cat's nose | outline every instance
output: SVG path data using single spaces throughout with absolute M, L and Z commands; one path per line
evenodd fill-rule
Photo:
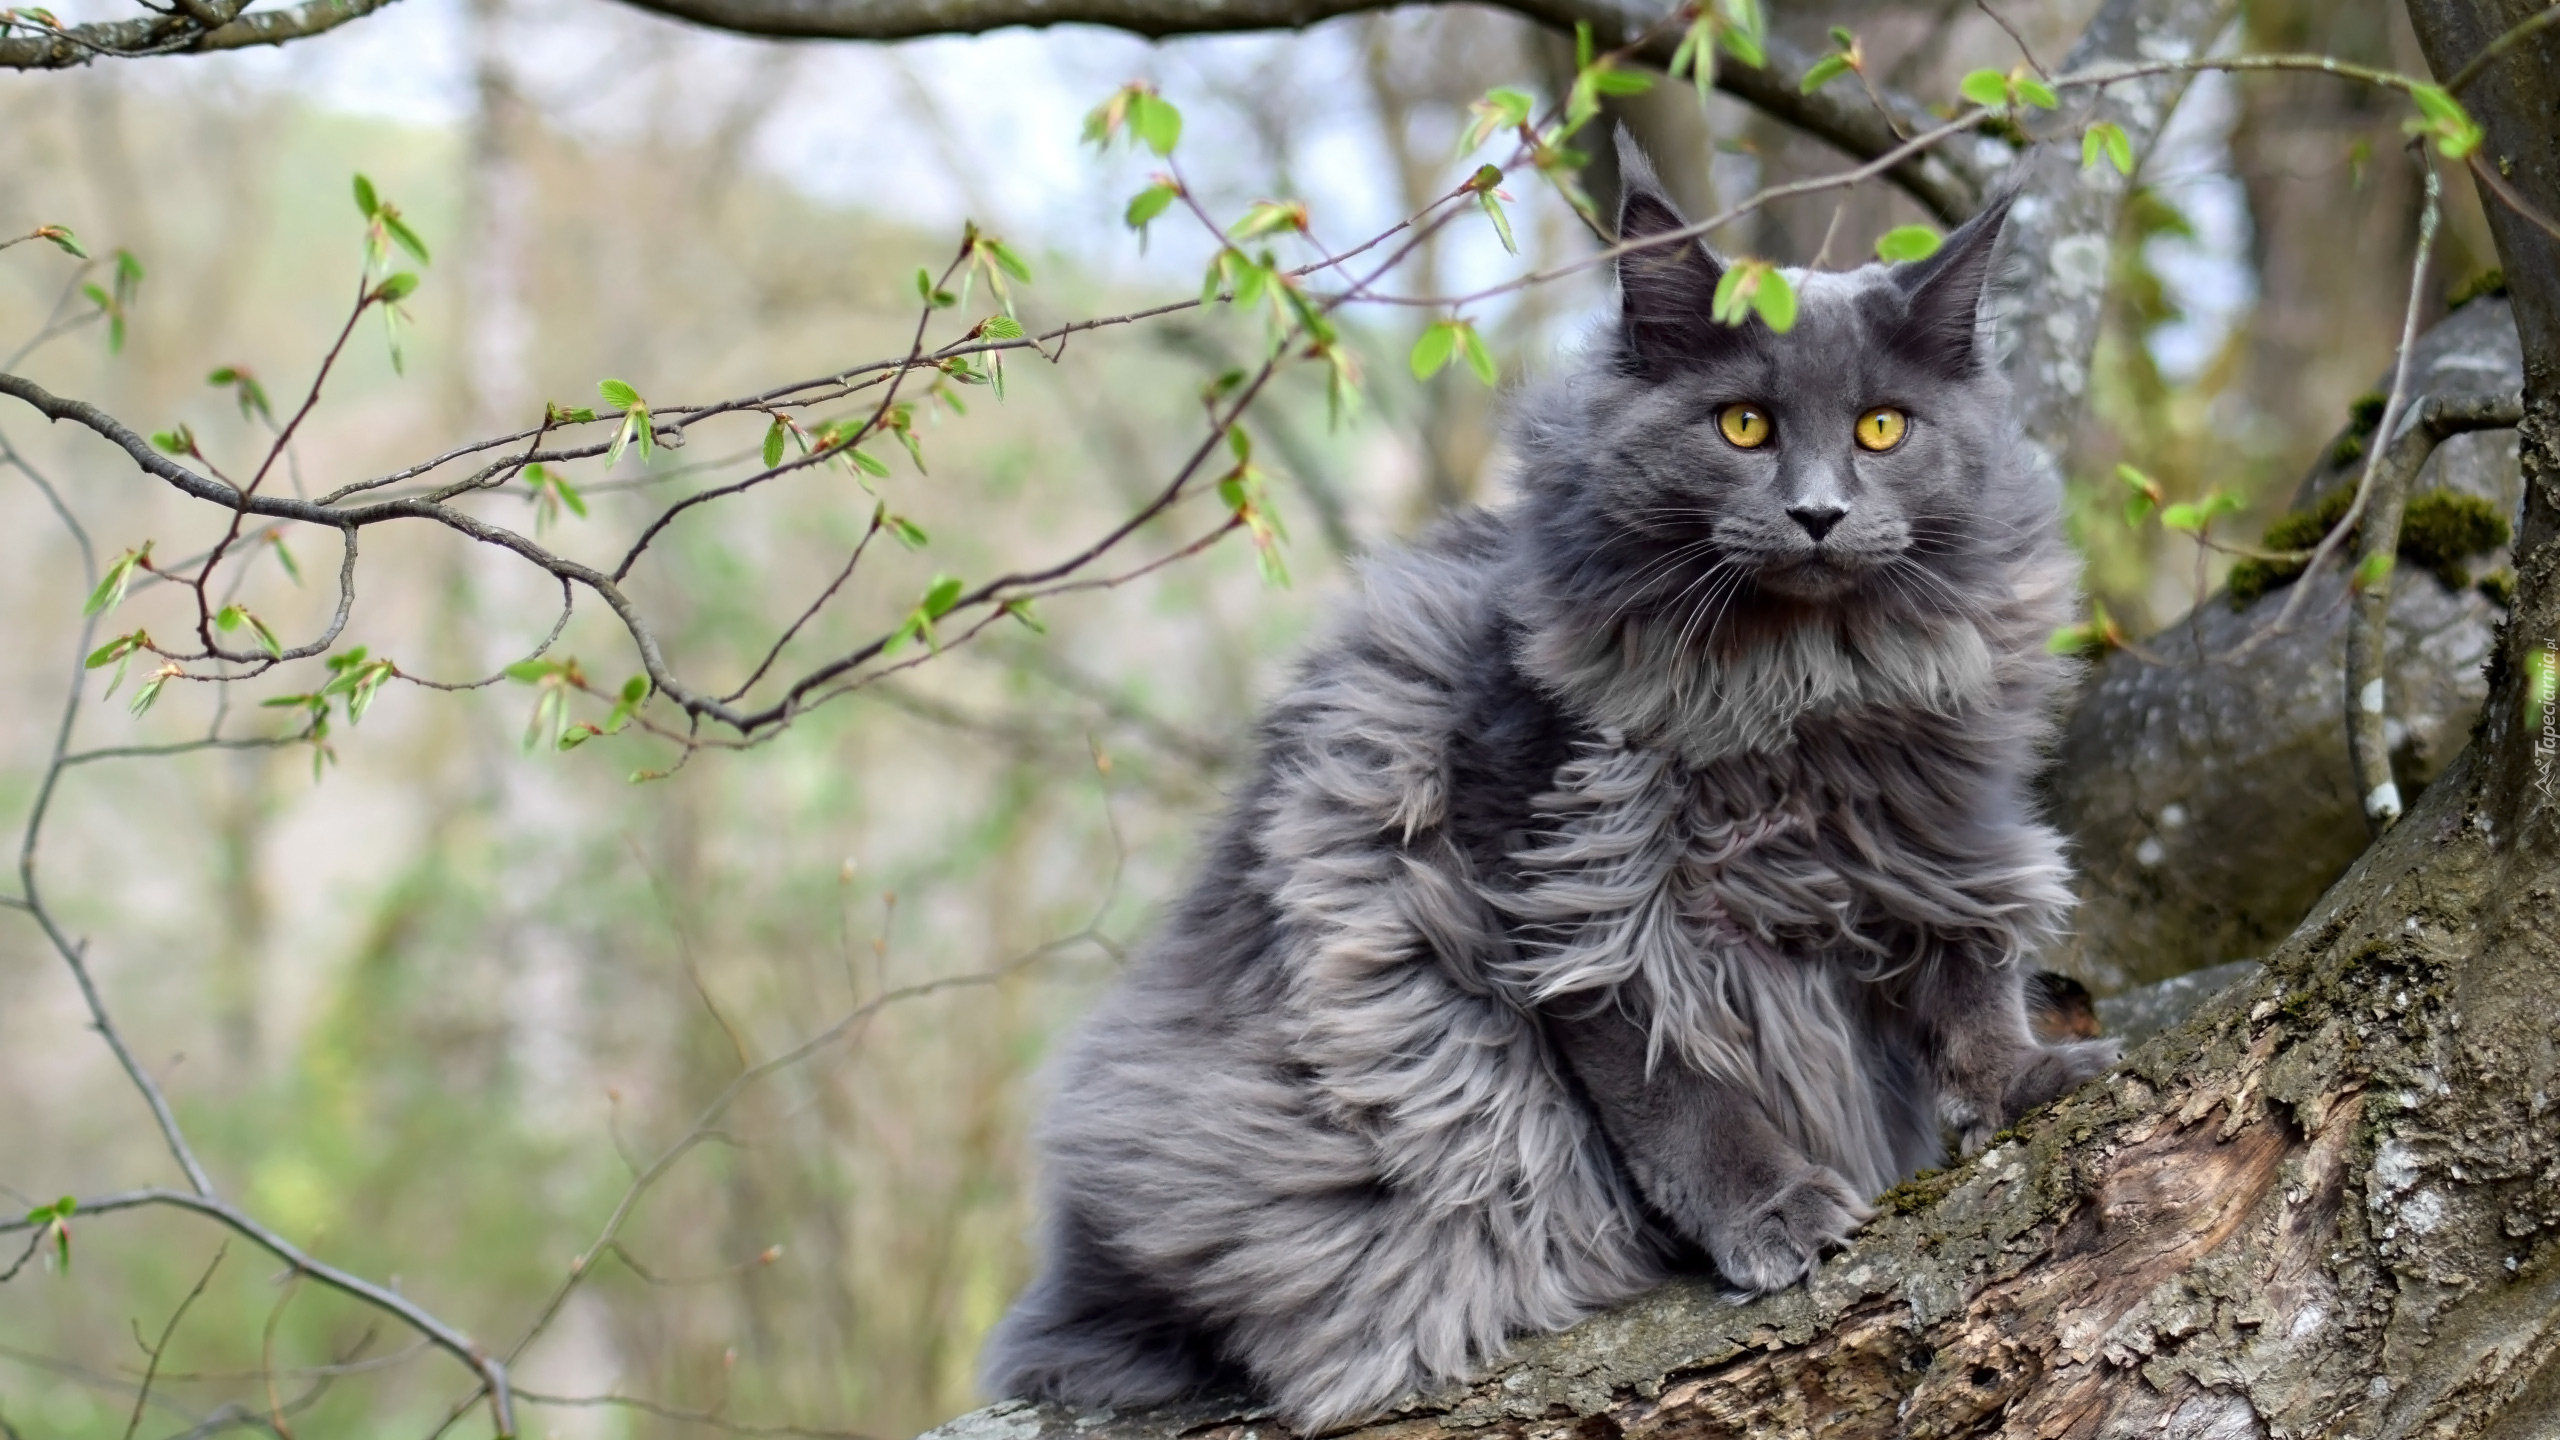
M 1846 507 L 1825 501 L 1802 503 L 1788 507 L 1786 513 L 1798 523 L 1818 545 L 1846 513 Z

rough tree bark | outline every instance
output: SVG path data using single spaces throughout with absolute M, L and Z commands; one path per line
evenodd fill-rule
M 2520 463 L 2526 486 L 2514 619 L 2493 640 L 2487 696 L 2467 749 L 2269 957 L 2263 973 L 2136 1051 L 2116 1074 L 2033 1116 L 1963 1166 L 1901 1186 L 1853 1250 L 1828 1264 L 1810 1287 L 1735 1308 L 1699 1286 L 1671 1287 L 1564 1335 L 1525 1342 L 1512 1362 L 1457 1392 L 1415 1399 L 1360 1433 L 1383 1440 L 1771 1436 L 2322 1437 L 2532 1440 L 2560 1429 L 2560 1049 L 2548 1019 L 2560 958 L 2548 921 L 2560 898 L 2560 757 L 2534 671 L 2560 650 L 2560 239 L 2493 205 L 2492 224 L 2512 289 L 2526 377 Z M 2488 131 L 2487 160 L 2525 201 L 2560 215 L 2560 39 L 2546 35 L 2505 55 L 2466 96 Z M 1009 1403 L 951 1422 L 935 1440 L 1241 1440 L 1279 1427 L 1220 1405 L 1136 1416 L 1080 1415 Z M 2529 0 L 2412 0 L 2412 16 L 2438 74 L 2450 73 L 2536 8 Z

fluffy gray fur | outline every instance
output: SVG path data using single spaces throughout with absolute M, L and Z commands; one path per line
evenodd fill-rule
M 1045 1266 L 990 1343 L 985 1374 L 995 1392 L 1117 1406 L 1241 1383 L 1304 1431 L 1342 1423 L 1485 1364 L 1518 1332 L 1557 1329 L 1686 1267 L 1708 1266 L 1743 1293 L 1794 1284 L 1867 1218 L 1867 1199 L 1942 1154 L 1946 1126 L 1968 1147 L 2112 1061 L 2105 1043 L 2043 1047 L 2028 1032 L 2020 964 L 2062 925 L 2070 895 L 2058 837 L 2031 814 L 2026 783 L 2061 675 L 2043 643 L 2072 601 L 2054 496 L 2027 478 L 1976 316 L 2006 204 L 1996 205 L 1923 263 L 1797 277 L 1801 319 L 1788 336 L 1708 321 L 1718 262 L 1688 242 L 1622 262 L 1620 318 L 1579 370 L 1520 404 L 1521 500 L 1367 567 L 1361 600 L 1263 722 L 1261 756 L 1184 900 L 1061 1060 L 1044 1132 Z M 1683 223 L 1632 153 L 1621 233 L 1656 236 Z M 1901 446 L 1881 455 L 1853 448 L 1855 418 L 1882 403 L 1909 413 Z M 1735 401 L 1765 406 L 1775 438 L 1746 450 L 1720 437 L 1716 414 Z

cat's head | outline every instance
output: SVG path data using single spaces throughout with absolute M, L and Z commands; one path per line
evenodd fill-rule
M 1628 252 L 1617 263 L 1621 310 L 1584 375 L 1550 393 L 1527 417 L 1525 483 L 1546 548 L 1552 597 L 1572 610 L 1674 625 L 1701 640 L 1849 608 L 1915 617 L 1967 608 L 2025 538 L 2051 534 L 2054 503 L 2025 483 L 2002 380 L 1976 317 L 2009 203 L 2004 194 L 1924 260 L 1836 274 L 1789 272 L 1799 302 L 1794 326 L 1781 335 L 1756 318 L 1736 327 L 1710 314 L 1725 264 L 1694 239 Z M 1639 152 L 1622 144 L 1621 237 L 1632 242 L 1686 226 Z

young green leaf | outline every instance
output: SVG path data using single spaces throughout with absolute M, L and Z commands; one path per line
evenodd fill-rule
M 45 239 L 70 256 L 84 260 L 89 257 L 70 228 L 57 225 L 46 225 L 38 228 L 34 233 L 37 237 Z
M 358 172 L 353 178 L 353 190 L 355 202 L 364 218 L 371 221 L 377 214 L 380 207 L 374 186 L 367 176 Z
M 1848 55 L 1833 53 L 1822 57 L 1809 67 L 1799 84 L 1800 93 L 1809 94 L 1851 70 Z
M 2130 464 L 2118 464 L 2115 472 L 2118 479 L 2133 490 L 2133 495 L 2127 500 L 2125 514 L 2128 526 L 2137 528 L 2157 510 L 2162 500 L 2162 491 L 2157 482 L 2140 470 Z
M 1411 371 L 1417 380 L 1427 380 L 1447 366 L 1455 355 L 1459 341 L 1459 332 L 1467 327 L 1466 322 L 1445 319 L 1431 322 L 1417 339 L 1408 358 Z
M 1722 0 L 1722 22 L 1718 28 L 1718 39 L 1728 54 L 1744 65 L 1754 68 L 1765 67 L 1766 21 L 1757 0 Z
M 1783 334 L 1792 329 L 1798 314 L 1797 298 L 1791 283 L 1782 272 L 1772 267 L 1765 272 L 1753 301 L 1755 310 L 1772 331 Z
M 1307 208 L 1303 202 L 1260 201 L 1251 206 L 1229 231 L 1231 237 L 1238 240 L 1250 239 L 1282 231 L 1306 231 L 1309 223 Z
M 1149 223 L 1164 213 L 1181 192 L 1178 186 L 1168 179 L 1160 179 L 1130 199 L 1124 214 L 1124 220 L 1128 227 L 1139 232 L 1143 243 Z
M 272 659 L 281 660 L 283 656 L 283 647 L 271 628 L 252 613 L 244 609 L 241 613 L 245 621 L 253 631 L 259 641 L 261 647 Z
M 130 634 L 119 636 L 93 651 L 84 660 L 84 669 L 96 669 L 124 658 L 147 644 L 147 634 L 137 631 Z
M 147 569 L 152 542 L 147 542 L 138 550 L 129 549 L 111 563 L 87 599 L 82 612 L 85 619 L 113 609 L 120 604 L 128 590 L 132 574 L 138 568 Z
M 1473 151 L 1494 134 L 1526 125 L 1535 107 L 1535 98 L 1527 92 L 1507 87 L 1499 87 L 1489 91 L 1469 108 L 1476 117 L 1466 133 L 1462 151 Z
M 427 246 L 394 208 L 385 205 L 378 216 L 393 241 L 421 265 L 431 264 Z
M 372 298 L 381 303 L 394 304 L 415 292 L 419 283 L 418 277 L 412 272 L 401 271 L 387 276 L 375 288 Z
M 1744 261 L 1728 266 L 1721 275 L 1711 297 L 1710 318 L 1721 324 L 1737 326 L 1747 321 L 1763 267 L 1759 262 Z
M 2441 154 L 2451 159 L 2464 159 L 2477 150 L 2485 135 L 2459 102 L 2449 92 L 2435 85 L 2418 85 L 2411 90 L 2412 98 L 2422 115 L 2405 123 L 2404 128 L 2410 134 L 2432 137 Z
M 2058 107 L 2058 96 L 2054 90 L 2039 80 L 2025 76 L 2013 76 L 2010 82 L 2011 93 L 2019 100 L 2037 108 L 2051 110 Z
M 787 427 L 780 416 L 776 415 L 772 420 L 763 439 L 761 456 L 764 467 L 769 470 L 778 466 L 784 458 Z
M 138 630 L 110 641 L 85 657 L 84 668 L 95 669 L 112 663 L 116 667 L 102 698 L 111 698 L 122 684 L 134 655 L 148 651 L 150 641 L 146 631 Z
M 2056 655 L 2085 656 L 2103 651 L 2103 630 L 2093 623 L 2084 622 L 2056 629 L 2048 639 L 2046 649 L 2048 653 Z
M 168 680 L 184 673 L 174 664 L 164 664 L 149 676 L 129 703 L 129 712 L 137 717 L 146 713 L 153 705 Z
M 1519 252 L 1512 228 L 1506 213 L 1495 191 L 1489 189 L 1478 192 L 1477 202 L 1495 228 L 1498 239 L 1508 253 L 1516 256 Z
M 1708 102 L 1713 88 L 1717 17 L 1702 7 L 1687 28 L 1675 50 L 1666 72 L 1676 79 L 1685 72 L 1691 76 L 1702 106 Z
M 930 619 L 938 619 L 948 613 L 963 591 L 964 584 L 957 576 L 937 575 L 921 599 L 920 606 Z
M 2131 176 L 2134 166 L 2134 155 L 2129 137 L 2120 125 L 2110 121 L 2100 121 L 2092 123 L 2083 135 L 2083 167 L 2094 167 L 2102 156 L 2122 174 Z
M 1959 83 L 1959 93 L 1967 100 L 1986 109 L 1997 110 L 2005 108 L 2011 101 L 2008 78 L 1995 70 L 1977 69 L 1966 74 Z
M 1016 253 L 997 238 L 990 236 L 981 241 L 982 250 L 998 268 L 1018 282 L 1028 284 L 1032 282 L 1032 272 Z
M 1924 259 L 1937 252 L 1943 242 L 1943 236 L 1935 228 L 1924 224 L 1910 224 L 1892 228 L 1879 237 L 1875 249 L 1879 259 L 1889 262 L 1906 262 Z
M 1159 156 L 1169 156 L 1179 142 L 1183 122 L 1179 109 L 1149 89 L 1133 95 L 1128 112 L 1128 122 L 1132 134 Z
M 233 388 L 242 419 L 246 420 L 255 415 L 272 424 L 273 418 L 267 395 L 262 385 L 245 366 L 223 366 L 209 373 L 207 383 L 216 388 Z
M 1500 378 L 1498 366 L 1489 348 L 1475 327 L 1467 324 L 1460 329 L 1459 338 L 1468 366 L 1481 382 L 1488 387 L 1496 387 Z
M 617 408 L 626 409 L 644 403 L 636 389 L 627 383 L 617 379 L 606 379 L 599 382 L 597 388 L 602 398 Z

